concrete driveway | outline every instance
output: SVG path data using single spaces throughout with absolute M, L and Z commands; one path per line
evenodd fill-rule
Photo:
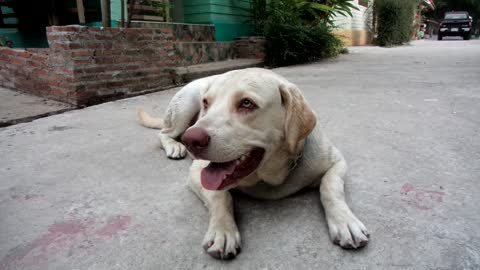
M 422 41 L 396 48 L 358 47 L 336 59 L 315 64 L 276 69 L 300 87 L 317 113 L 321 124 L 329 136 L 343 152 L 350 166 L 347 195 L 354 211 L 368 227 L 372 235 L 370 245 L 359 251 L 342 250 L 330 242 L 317 190 L 311 190 L 280 201 L 258 201 L 235 194 L 235 210 L 243 241 L 243 252 L 233 261 L 224 262 L 211 259 L 199 245 L 207 228 L 207 213 L 203 205 L 185 185 L 190 160 L 168 161 L 158 146 L 156 131 L 140 127 L 136 122 L 135 109 L 141 106 L 160 115 L 176 89 L 87 108 L 0 129 L 0 269 L 311 269 L 480 269 L 480 41 L 455 41 Z

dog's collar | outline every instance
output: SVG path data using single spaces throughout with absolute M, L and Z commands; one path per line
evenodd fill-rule
M 303 156 L 304 148 L 303 150 L 303 146 L 301 150 L 301 151 L 298 152 L 296 156 L 293 160 L 290 165 L 289 172 L 293 171 L 297 166 L 299 162 Z

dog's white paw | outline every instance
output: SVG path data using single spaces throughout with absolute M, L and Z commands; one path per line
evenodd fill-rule
M 164 150 L 166 154 L 167 157 L 173 159 L 181 159 L 185 157 L 187 153 L 187 149 L 186 148 L 182 143 L 162 134 L 159 135 L 161 142 L 161 146 Z
M 185 157 L 187 152 L 186 148 L 183 144 L 179 142 L 174 141 L 164 145 L 164 149 L 168 158 L 175 159 L 181 159 Z
M 202 245 L 208 254 L 214 258 L 218 259 L 227 260 L 232 259 L 240 252 L 241 248 L 241 239 L 240 234 L 235 223 L 234 222 L 230 222 L 226 224 L 219 224 L 211 225 L 205 235 Z
M 333 243 L 338 245 L 346 249 L 355 249 L 363 247 L 367 245 L 369 241 L 369 233 L 363 223 L 349 210 L 344 210 L 340 211 L 337 211 L 337 213 L 332 213 L 327 217 L 327 221 L 329 229 L 330 236 Z

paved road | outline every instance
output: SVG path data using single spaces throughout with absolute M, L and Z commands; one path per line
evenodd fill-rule
M 409 46 L 388 49 L 371 47 L 353 48 L 350 54 L 322 63 L 284 68 L 275 70 L 299 85 L 318 114 L 319 121 L 348 159 L 350 170 L 347 191 L 355 213 L 362 219 L 372 233 L 371 245 L 360 251 L 345 251 L 330 243 L 317 191 L 310 191 L 279 201 L 259 201 L 236 195 L 235 207 L 244 247 L 238 258 L 230 262 L 218 262 L 204 253 L 200 244 L 207 225 L 206 211 L 201 203 L 185 186 L 189 161 L 168 161 L 159 149 L 155 131 L 137 126 L 134 111 L 139 105 L 160 114 L 175 90 L 109 103 L 0 129 L 0 269 L 278 269 L 480 269 L 480 73 L 480 41 L 418 41 Z

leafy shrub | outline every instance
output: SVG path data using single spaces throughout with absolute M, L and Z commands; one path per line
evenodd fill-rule
M 281 6 L 288 9 L 290 14 L 294 14 L 298 19 L 302 20 L 304 24 L 310 24 L 325 23 L 333 27 L 335 16 L 348 16 L 353 17 L 352 10 L 360 10 L 355 4 L 354 0 L 251 0 L 251 5 L 249 9 L 242 9 L 250 13 L 250 18 L 245 22 L 252 25 L 256 34 L 262 31 L 262 27 L 269 15 L 271 9 L 279 8 Z
M 324 58 L 338 55 L 342 48 L 342 43 L 332 32 L 332 28 L 324 22 L 308 23 L 301 19 L 301 12 L 295 7 L 296 0 L 273 0 L 270 4 L 269 14 L 263 23 L 263 28 L 266 41 L 266 64 L 272 66 L 282 66 L 315 61 Z
M 303 25 L 275 24 L 274 28 L 270 26 L 266 32 L 266 64 L 270 66 L 282 66 L 316 61 L 322 58 L 331 57 L 338 55 L 342 48 L 342 42 L 332 33 L 331 29 L 324 25 L 308 26 Z
M 296 8 L 300 13 L 301 18 L 305 21 L 309 21 L 326 23 L 331 26 L 334 26 L 335 21 L 334 17 L 339 15 L 344 16 L 348 16 L 353 17 L 352 10 L 360 10 L 355 4 L 354 0 L 294 0 Z
M 374 3 L 374 10 L 377 17 L 377 44 L 381 46 L 389 46 L 400 45 L 410 40 L 414 25 L 413 24 L 415 8 L 419 1 L 411 0 L 376 0 Z

